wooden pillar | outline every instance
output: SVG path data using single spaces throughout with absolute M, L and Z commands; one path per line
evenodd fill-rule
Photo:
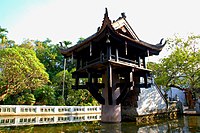
M 141 59 L 139 55 L 138 58 L 138 66 L 141 67 Z
M 145 69 L 146 67 L 145 55 L 143 58 L 143 65 Z
M 104 85 L 105 83 L 105 87 L 102 91 L 102 94 L 105 100 L 105 104 L 103 105 L 102 106 L 101 117 L 101 121 L 104 122 L 112 122 L 110 123 L 117 122 L 121 122 L 121 104 L 117 105 L 116 104 L 116 100 L 117 98 L 120 94 L 120 90 L 119 86 L 117 89 L 116 84 L 119 83 L 119 79 L 118 74 L 112 73 L 112 66 L 109 64 L 107 69 L 105 73 L 104 73 L 102 78 Z
M 80 67 L 80 58 L 77 58 L 76 69 L 77 71 Z
M 104 54 L 101 50 L 100 55 L 100 61 L 103 62 L 104 60 Z
M 116 61 L 117 63 L 119 59 L 118 54 L 118 48 L 116 48 L 115 62 Z
M 107 59 L 110 60 L 112 59 L 111 54 L 111 46 L 109 44 L 107 47 Z

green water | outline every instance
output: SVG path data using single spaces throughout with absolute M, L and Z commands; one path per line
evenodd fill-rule
M 0 130 L 1 133 L 8 133 L 6 132 L 13 133 L 200 133 L 200 116 L 185 116 L 180 118 L 172 120 L 160 120 L 156 122 L 152 123 L 151 122 L 147 123 L 139 124 L 135 122 L 131 122 L 111 123 L 102 123 L 97 121 L 89 122 L 74 123 L 58 124 L 30 126 L 25 126 L 5 127 L 1 127 Z

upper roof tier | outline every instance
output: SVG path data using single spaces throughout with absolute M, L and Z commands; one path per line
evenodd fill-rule
M 128 45 L 136 47 L 145 51 L 148 51 L 148 55 L 146 54 L 145 56 L 158 55 L 166 43 L 162 43 L 163 39 L 157 44 L 154 45 L 143 41 L 139 39 L 139 38 L 129 24 L 126 19 L 126 17 L 124 13 L 121 14 L 121 18 L 120 16 L 116 21 L 111 22 L 111 21 L 108 16 L 108 12 L 106 7 L 106 12 L 105 12 L 103 21 L 101 27 L 99 27 L 96 33 L 90 36 L 81 42 L 69 48 L 63 49 L 60 50 L 62 54 L 66 57 L 67 57 L 71 56 L 75 51 L 75 53 L 88 46 L 92 43 L 90 42 L 97 42 L 106 37 L 112 37 L 116 40 L 121 43 L 124 42 Z

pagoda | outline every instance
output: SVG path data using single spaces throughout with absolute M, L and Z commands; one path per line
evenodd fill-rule
M 72 89 L 87 89 L 92 95 L 102 106 L 102 114 L 101 118 L 102 122 L 120 122 L 123 117 L 123 110 L 130 110 L 131 113 L 132 107 L 137 107 L 138 96 L 140 92 L 140 88 L 150 88 L 152 84 L 150 74 L 151 70 L 147 69 L 145 58 L 154 55 L 158 55 L 164 46 L 162 41 L 156 45 L 145 42 L 139 39 L 139 38 L 131 27 L 127 21 L 124 13 L 115 21 L 111 22 L 109 18 L 107 8 L 106 10 L 102 24 L 97 30 L 97 32 L 87 38 L 83 41 L 69 48 L 59 50 L 65 58 L 71 58 L 76 61 L 76 71 L 72 75 L 75 80 L 75 84 Z M 81 84 L 80 82 L 83 78 L 88 80 L 85 84 Z M 137 114 L 137 112 L 134 114 L 129 114 L 132 115 Z

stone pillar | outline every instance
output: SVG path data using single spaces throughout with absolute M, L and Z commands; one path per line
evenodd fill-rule
M 102 91 L 103 96 L 105 100 L 105 105 L 102 105 L 101 117 L 101 121 L 104 122 L 121 122 L 121 104 L 117 105 L 116 104 L 116 100 L 119 95 L 120 95 L 120 87 L 116 88 L 116 83 L 119 83 L 119 79 L 118 74 L 112 73 L 112 69 L 111 67 L 110 77 L 107 70 L 102 78 L 103 81 L 105 85 L 105 87 Z M 110 84 L 111 90 L 109 90 L 109 84 L 108 80 L 110 80 L 111 83 Z M 109 102 L 110 96 L 111 94 L 112 99 L 112 102 Z M 110 79 L 108 77 L 109 75 Z M 112 93 L 110 94 L 108 93 Z M 113 104 L 110 104 L 111 103 Z
M 200 95 L 198 101 L 197 99 L 195 106 L 196 104 L 196 110 L 197 114 L 200 114 Z
M 138 104 L 137 106 L 138 96 L 140 92 L 140 88 L 135 86 L 137 85 L 135 84 L 139 84 L 140 80 L 140 78 L 138 77 L 134 77 L 133 72 L 130 72 L 130 82 L 134 82 L 134 86 L 130 88 L 130 90 L 121 104 L 122 104 L 121 108 L 122 112 L 122 121 L 136 121 L 136 116 L 138 116 L 137 110 Z M 127 76 L 129 76 L 128 74 Z

